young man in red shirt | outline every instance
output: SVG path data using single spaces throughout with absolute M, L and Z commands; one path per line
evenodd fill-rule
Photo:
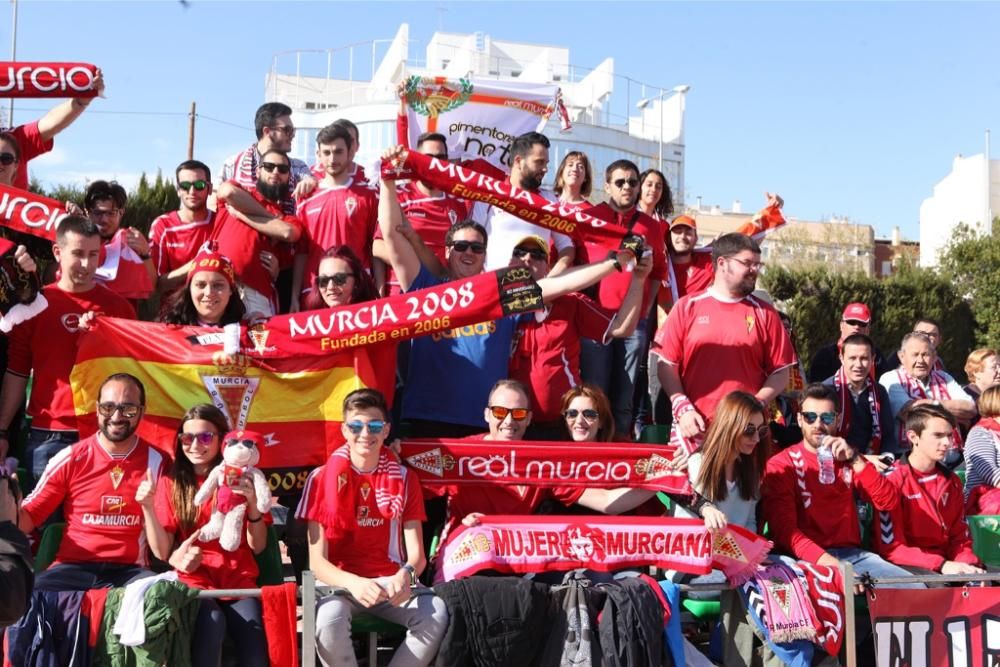
M 123 586 L 133 579 L 149 575 L 142 510 L 135 497 L 140 484 L 149 477 L 155 483 L 162 471 L 163 455 L 135 433 L 144 414 L 145 394 L 143 384 L 132 375 L 122 373 L 109 376 L 100 387 L 97 406 L 99 432 L 59 452 L 49 463 L 31 494 L 25 498 L 21 508 L 19 527 L 27 535 L 62 505 L 66 527 L 54 564 L 35 578 L 35 589 L 60 591 Z
M 766 406 L 786 388 L 790 368 L 796 361 L 793 346 L 776 310 L 769 304 L 752 295 L 761 263 L 759 245 L 752 238 L 733 232 L 715 239 L 712 252 L 715 274 L 712 286 L 703 292 L 682 297 L 672 309 L 664 326 L 658 330 L 650 350 L 659 357 L 658 376 L 674 408 L 674 429 L 689 451 L 696 450 L 722 396 L 736 390 L 752 393 Z M 682 450 L 674 460 L 680 463 L 687 459 Z
M 211 239 L 219 242 L 218 252 L 231 260 L 237 276 L 237 288 L 248 313 L 259 313 L 266 316 L 275 314 L 277 307 L 277 295 L 274 283 L 280 269 L 284 244 L 297 242 L 302 234 L 302 225 L 298 217 L 283 213 L 282 203 L 288 196 L 291 173 L 291 162 L 287 154 L 277 150 L 268 150 L 261 155 L 257 185 L 253 190 L 246 190 L 234 181 L 226 181 L 218 189 L 217 196 L 219 204 Z
M 49 304 L 40 314 L 14 327 L 10 334 L 9 360 L 0 395 L 0 460 L 6 457 L 11 436 L 7 430 L 18 409 L 24 402 L 28 378 L 33 375 L 34 379 L 27 412 L 33 419 L 25 454 L 26 464 L 36 480 L 56 453 L 79 439 L 75 410 L 69 377 L 74 364 L 78 333 L 87 313 L 134 319 L 135 311 L 126 299 L 97 283 L 95 276 L 99 263 L 101 240 L 98 229 L 92 221 L 80 216 L 68 216 L 59 223 L 53 251 L 60 270 L 60 280 L 43 288 L 41 292 Z
M 161 309 L 182 289 L 188 274 L 188 264 L 211 235 L 215 212 L 209 209 L 207 203 L 212 191 L 211 173 L 208 166 L 198 160 L 187 160 L 178 166 L 175 173 L 177 192 L 180 202 L 180 208 L 157 217 L 151 224 L 149 230 L 150 254 L 157 276 L 157 287 L 161 300 Z
M 953 445 L 952 434 L 957 425 L 955 417 L 942 406 L 921 403 L 906 412 L 905 434 L 912 448 L 906 458 L 897 463 L 886 478 L 898 489 L 899 504 L 889 511 L 880 513 L 876 542 L 879 553 L 886 559 L 914 573 L 971 574 L 983 572 L 979 558 L 974 553 L 967 523 L 965 519 L 962 481 L 942 463 Z
M 305 226 L 306 232 L 296 249 L 293 271 L 292 294 L 292 310 L 296 311 L 302 300 L 311 288 L 322 256 L 329 248 L 345 244 L 353 250 L 366 270 L 373 270 L 372 246 L 378 222 L 378 194 L 369 184 L 355 181 L 350 170 L 353 139 L 347 128 L 335 123 L 320 130 L 317 136 L 317 158 L 325 173 L 316 190 L 298 206 L 298 214 Z M 375 273 L 376 284 L 381 287 L 384 283 L 384 266 L 380 266 L 379 271 Z
M 149 240 L 135 227 L 121 228 L 127 204 L 127 195 L 125 189 L 115 181 L 96 180 L 89 184 L 85 194 L 85 212 L 99 229 L 102 242 L 101 264 L 96 273 L 97 281 L 116 293 L 129 299 L 139 300 L 147 298 L 155 288 L 157 277 L 150 253 Z
M 320 600 L 316 617 L 317 650 L 322 665 L 356 665 L 350 633 L 351 616 L 362 611 L 407 627 L 406 638 L 394 657 L 393 664 L 428 665 L 434 657 L 447 626 L 448 613 L 444 602 L 416 582 L 426 563 L 421 528 L 425 516 L 419 480 L 383 446 L 389 433 L 388 410 L 383 395 L 374 389 L 362 389 L 349 393 L 344 400 L 342 432 L 347 444 L 334 452 L 325 464 L 314 471 L 307 480 L 296 517 L 308 521 L 309 565 L 320 582 L 346 590 Z
M 906 571 L 861 548 L 861 535 L 855 500 L 855 493 L 872 503 L 878 511 L 891 511 L 899 505 L 898 491 L 877 469 L 842 438 L 834 436 L 839 407 L 839 397 L 834 387 L 813 383 L 804 389 L 798 421 L 803 433 L 803 441 L 780 452 L 768 460 L 761 488 L 762 519 L 769 526 L 776 549 L 795 558 L 825 566 L 838 567 L 841 560 L 851 562 L 857 574 L 870 574 L 874 576 L 908 576 Z M 829 480 L 822 479 L 818 453 L 821 447 L 828 448 L 832 460 Z M 892 586 L 924 588 L 922 584 L 905 585 Z

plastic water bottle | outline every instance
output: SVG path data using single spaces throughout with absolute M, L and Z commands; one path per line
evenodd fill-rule
M 824 444 L 827 439 L 827 435 L 822 435 L 819 441 L 819 447 L 817 451 L 817 456 L 819 467 L 819 479 L 820 483 L 826 485 L 834 483 L 835 479 L 835 468 L 834 457 L 831 449 L 828 445 Z

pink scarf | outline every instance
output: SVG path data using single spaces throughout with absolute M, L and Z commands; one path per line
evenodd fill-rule
M 763 610 L 759 618 L 766 628 L 772 641 L 778 643 L 785 643 L 801 639 L 811 641 L 816 641 L 816 629 L 819 623 L 808 596 L 803 589 L 798 577 L 790 568 L 780 562 L 770 564 L 757 571 L 753 578 L 762 598 Z
M 850 429 L 854 405 L 853 399 L 850 393 L 850 387 L 845 371 L 842 366 L 834 376 L 834 385 L 839 394 L 842 411 L 838 431 L 839 437 L 846 437 Z M 868 402 L 872 420 L 872 431 L 871 454 L 879 454 L 881 442 L 880 403 L 876 386 L 870 377 L 865 378 L 865 387 L 868 391 Z

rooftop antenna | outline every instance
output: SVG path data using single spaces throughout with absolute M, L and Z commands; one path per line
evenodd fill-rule
M 440 32 L 443 32 L 443 24 L 444 14 L 448 11 L 443 2 L 437 2 L 436 5 L 435 10 L 437 14 L 438 22 L 437 30 Z

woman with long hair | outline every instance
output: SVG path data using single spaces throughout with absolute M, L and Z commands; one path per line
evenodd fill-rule
M 728 523 L 741 526 L 756 533 L 756 508 L 760 495 L 760 486 L 770 449 L 770 432 L 763 405 L 751 394 L 735 390 L 723 398 L 717 406 L 714 419 L 709 428 L 702 449 L 689 458 L 688 475 L 694 489 L 715 505 L 725 514 Z
M 666 224 L 673 213 L 672 193 L 663 173 L 655 169 L 648 169 L 640 174 L 639 181 L 639 199 L 637 205 L 640 211 Z
M 197 254 L 188 273 L 185 287 L 177 292 L 160 317 L 162 323 L 192 326 L 223 326 L 241 321 L 246 314 L 243 302 L 236 290 L 235 272 L 229 259 L 219 253 L 216 246 L 209 242 Z
M 223 550 L 217 539 L 205 543 L 198 539 L 199 528 L 209 522 L 213 503 L 195 506 L 194 496 L 212 469 L 222 461 L 222 438 L 230 429 L 225 415 L 214 405 L 199 403 L 186 412 L 177 430 L 173 464 L 151 493 L 149 481 L 143 483 L 136 497 L 143 509 L 146 536 L 154 555 L 170 564 L 178 573 L 178 580 L 192 587 L 202 589 L 236 589 L 255 588 L 259 569 L 253 555 L 265 549 L 267 537 L 266 515 L 258 515 L 256 494 L 250 479 L 245 479 L 232 491 L 247 498 L 248 506 L 245 538 L 234 552 Z M 240 665 L 266 666 L 268 662 L 267 642 L 264 634 L 260 601 L 254 597 L 237 599 L 202 600 L 194 634 L 193 666 L 219 667 L 225 635 L 230 635 Z
M 589 208 L 591 204 L 588 199 L 592 191 L 593 183 L 593 175 L 591 165 L 585 153 L 578 151 L 570 151 L 564 157 L 557 168 L 554 186 L 554 190 L 562 204 L 575 208 Z
M 321 259 L 312 287 L 305 300 L 303 310 L 342 306 L 376 299 L 378 295 L 373 279 L 364 269 L 360 260 L 351 248 L 346 245 L 338 245 L 328 249 Z

